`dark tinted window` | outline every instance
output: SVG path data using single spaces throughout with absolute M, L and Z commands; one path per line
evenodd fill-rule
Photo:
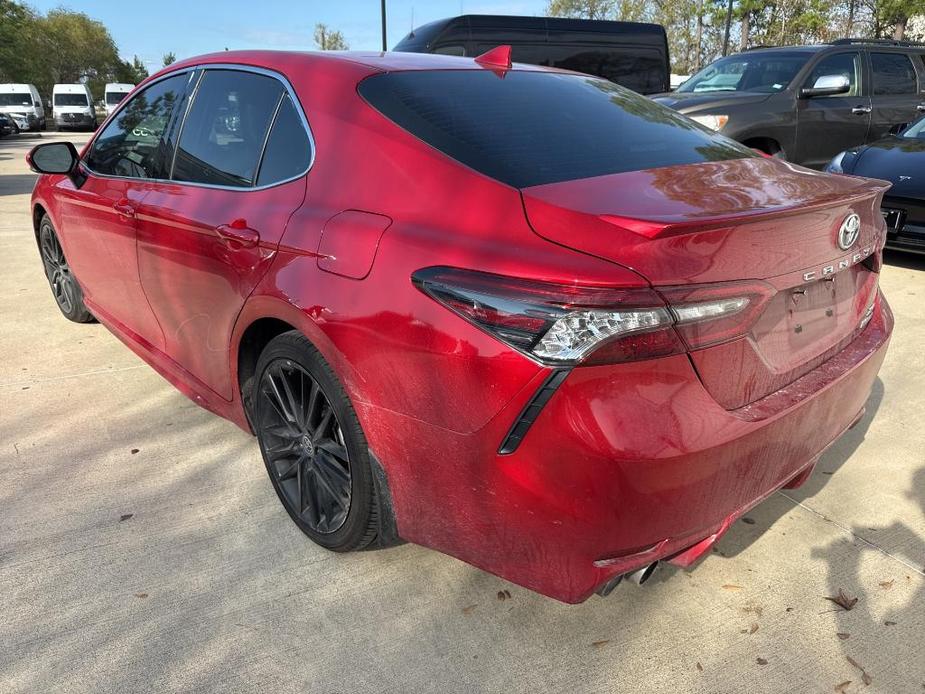
M 812 70 L 803 87 L 812 88 L 819 77 L 835 75 L 842 76 L 848 79 L 850 87 L 848 92 L 839 96 L 856 96 L 860 94 L 860 80 L 861 66 L 860 55 L 856 53 L 841 53 L 828 56 L 819 61 Z
M 229 70 L 207 70 L 200 81 L 180 137 L 173 173 L 174 180 L 240 187 L 248 187 L 253 184 L 259 159 L 273 115 L 283 91 L 283 84 L 271 77 L 249 72 Z
M 25 106 L 29 107 L 33 106 L 31 94 L 27 93 L 0 93 L 0 106 Z
M 748 148 L 699 126 L 676 112 L 603 79 L 539 72 L 511 71 L 501 79 L 490 70 L 396 72 L 369 77 L 360 84 L 359 91 L 377 110 L 420 139 L 475 170 L 516 187 L 520 187 L 663 166 L 757 156 Z
M 870 53 L 873 76 L 873 94 L 878 95 L 905 94 L 913 94 L 917 92 L 917 77 L 911 61 L 907 55 L 900 53 Z
M 306 171 L 311 160 L 312 150 L 309 138 L 296 108 L 287 94 L 283 99 L 268 140 L 257 181 L 257 185 L 267 185 L 293 178 L 300 175 Z
M 88 167 L 101 174 L 143 178 L 166 178 L 170 162 L 169 149 L 165 146 L 163 136 L 176 106 L 182 101 L 189 75 L 179 74 L 155 83 L 132 98 L 96 139 L 87 159 Z
M 621 47 L 612 45 L 516 44 L 512 45 L 512 61 L 540 65 L 581 72 L 602 77 L 638 92 L 648 94 L 666 90 L 667 66 L 657 51 L 636 46 Z M 479 46 L 479 54 L 488 50 L 494 45 L 484 44 Z
M 53 95 L 55 106 L 73 106 L 84 107 L 89 105 L 86 94 L 82 93 L 57 93 Z

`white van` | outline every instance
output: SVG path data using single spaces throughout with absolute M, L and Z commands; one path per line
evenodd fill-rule
M 46 119 L 43 103 L 35 86 L 31 84 L 7 84 L 0 84 L 0 112 L 4 113 L 10 117 L 19 130 L 44 130 L 46 126 Z
M 126 83 L 107 83 L 105 86 L 104 97 L 105 111 L 107 116 L 111 114 L 126 96 L 134 89 L 135 85 Z
M 55 84 L 53 88 L 52 109 L 55 123 L 58 128 L 82 128 L 96 129 L 97 121 L 92 96 L 88 87 L 84 84 Z

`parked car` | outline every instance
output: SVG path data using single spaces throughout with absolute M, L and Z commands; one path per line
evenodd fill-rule
M 720 59 L 691 77 L 674 92 L 652 98 L 744 144 L 786 160 L 820 169 L 837 153 L 850 147 L 879 140 L 917 119 L 925 109 L 925 45 L 905 42 L 844 39 L 826 45 L 756 49 Z
M 0 113 L 0 137 L 4 137 L 16 132 L 17 129 L 11 118 L 4 113 Z
M 83 84 L 55 84 L 53 88 L 53 114 L 56 126 L 60 129 L 69 129 L 80 128 L 96 130 L 98 123 L 92 95 L 87 85 Z
M 134 89 L 135 85 L 128 83 L 106 83 L 104 91 L 104 106 L 106 116 L 110 115 L 126 96 Z
M 884 198 L 881 210 L 887 226 L 886 247 L 900 250 L 925 253 L 925 116 L 901 132 L 865 146 L 852 148 L 836 155 L 826 168 L 827 172 L 850 174 L 889 181 L 893 184 Z
M 224 52 L 176 63 L 142 84 L 81 152 L 63 141 L 39 145 L 28 157 L 40 177 L 31 199 L 36 238 L 57 306 L 70 321 L 100 321 L 193 401 L 255 433 L 274 489 L 294 522 L 315 542 L 336 552 L 385 545 L 399 537 L 442 551 L 546 595 L 573 603 L 610 590 L 626 575 L 643 582 L 659 559 L 687 566 L 709 549 L 730 524 L 778 488 L 805 481 L 820 453 L 860 418 L 886 350 L 894 319 L 878 287 L 885 227 L 879 212 L 884 182 L 812 172 L 764 157 L 608 80 L 511 63 L 503 48 L 476 60 L 432 54 Z
M 42 130 L 46 129 L 46 119 L 44 106 L 41 98 L 35 86 L 31 84 L 21 84 L 8 83 L 0 85 L 0 113 L 5 113 L 14 124 L 18 131 Z
M 395 51 L 420 52 L 475 57 L 501 44 L 512 46 L 514 62 L 555 67 L 599 76 L 643 94 L 669 91 L 669 54 L 665 29 L 661 25 L 644 23 L 569 19 L 561 18 L 482 15 L 465 15 L 441 20 L 416 28 L 393 47 Z

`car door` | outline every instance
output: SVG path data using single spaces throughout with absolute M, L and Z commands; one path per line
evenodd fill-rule
M 872 84 L 872 104 L 871 125 L 867 141 L 874 141 L 893 134 L 922 115 L 918 108 L 924 104 L 919 88 L 918 77 L 910 55 L 897 51 L 870 51 L 869 55 Z
M 797 127 L 795 150 L 787 155 L 791 160 L 804 165 L 818 168 L 824 166 L 838 152 L 866 141 L 870 118 L 870 97 L 865 95 L 864 74 L 862 56 L 858 50 L 826 54 L 812 67 L 800 87 L 804 89 L 812 88 L 820 77 L 838 75 L 846 77 L 849 81 L 849 92 L 831 96 L 800 97 L 797 101 Z
M 139 277 L 136 249 L 136 211 L 150 188 L 151 180 L 164 176 L 164 135 L 176 118 L 176 108 L 183 97 L 189 75 L 177 74 L 154 83 L 132 99 L 94 140 L 80 165 L 86 180 L 78 187 L 68 178 L 58 184 L 60 205 L 58 220 L 65 251 L 93 311 L 102 313 L 104 319 L 114 320 L 143 340 L 157 348 L 163 346 L 163 334 L 144 294 Z
M 293 92 L 280 77 L 261 71 L 223 67 L 204 70 L 192 96 L 190 108 L 180 131 L 169 181 L 155 183 L 138 211 L 138 261 L 142 285 L 165 334 L 165 352 L 195 379 L 193 385 L 206 387 L 229 400 L 233 392 L 229 354 L 232 328 L 246 299 L 269 266 L 290 217 L 303 203 L 312 149 L 307 123 Z

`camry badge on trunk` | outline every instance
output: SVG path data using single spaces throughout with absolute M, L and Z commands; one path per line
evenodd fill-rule
M 860 217 L 856 214 L 850 214 L 843 222 L 838 232 L 837 243 L 840 249 L 847 250 L 857 241 L 859 235 L 861 222 Z

